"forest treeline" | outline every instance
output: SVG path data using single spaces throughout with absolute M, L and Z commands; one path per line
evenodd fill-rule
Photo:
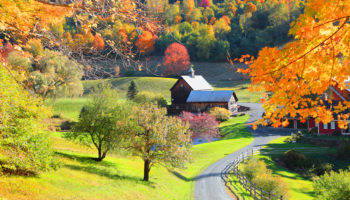
M 112 18 L 106 13 L 98 14 L 90 17 L 96 19 L 96 23 L 89 26 L 84 26 L 79 18 L 72 16 L 67 17 L 59 23 L 51 24 L 50 28 L 54 34 L 60 36 L 69 45 L 76 49 L 81 48 L 83 53 L 90 55 L 96 55 L 96 51 L 100 54 L 110 54 L 109 44 L 119 44 L 118 47 L 126 51 L 135 52 L 135 56 L 142 59 L 151 56 L 163 56 L 166 49 L 169 45 L 175 42 L 183 44 L 188 50 L 191 61 L 208 61 L 212 62 L 227 61 L 227 57 L 234 58 L 247 54 L 256 56 L 259 50 L 266 46 L 280 46 L 294 38 L 288 34 L 291 23 L 300 15 L 304 7 L 304 1 L 296 0 L 259 0 L 255 1 L 225 0 L 184 0 L 180 1 L 168 0 L 144 0 L 142 9 L 147 11 L 155 20 L 149 21 L 142 24 L 132 23 L 124 19 Z

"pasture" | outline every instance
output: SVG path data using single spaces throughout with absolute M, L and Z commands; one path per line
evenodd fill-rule
M 91 159 L 97 155 L 95 149 L 68 141 L 62 137 L 62 133 L 58 132 L 52 132 L 51 136 L 55 151 L 62 167 L 54 171 L 45 172 L 36 177 L 5 176 L 0 179 L 0 196 L 6 199 L 121 199 L 125 200 L 140 199 L 193 199 L 194 177 L 212 163 L 229 154 L 247 145 L 254 140 L 252 136 L 243 123 L 250 117 L 248 116 L 239 116 L 231 119 L 221 124 L 220 127 L 222 136 L 221 140 L 193 146 L 193 162 L 189 163 L 185 169 L 173 169 L 167 166 L 155 166 L 152 170 L 150 176 L 150 183 L 142 182 L 143 172 L 143 161 L 124 152 L 114 152 L 103 161 L 99 163 Z M 76 99 L 75 101 L 63 100 L 57 100 L 56 104 L 53 108 L 55 112 L 59 112 L 64 116 L 68 116 L 76 120 L 81 108 L 80 105 L 86 103 L 89 99 Z M 66 107 L 63 105 L 71 105 Z

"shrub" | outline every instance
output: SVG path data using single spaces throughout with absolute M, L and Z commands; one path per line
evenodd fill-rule
M 137 94 L 133 100 L 135 102 L 139 104 L 147 104 L 145 103 L 156 104 L 154 103 L 158 104 L 159 107 L 165 107 L 167 106 L 167 102 L 164 97 L 159 94 L 155 94 L 151 92 L 146 91 L 142 91 Z
M 309 173 L 313 174 L 317 176 L 320 176 L 331 172 L 333 168 L 333 165 L 329 163 L 317 163 L 313 165 L 312 166 L 309 170 Z
M 43 101 L 32 96 L 26 91 L 14 80 L 13 76 L 17 76 L 15 72 L 9 72 L 0 63 L 0 106 L 1 104 L 0 114 L 0 172 L 12 174 L 31 175 L 38 174 L 40 171 L 49 169 L 57 166 L 53 151 L 51 147 L 51 142 L 49 136 L 43 132 L 43 125 L 42 121 L 49 116 L 49 112 L 43 105 Z
M 309 128 L 308 130 L 308 134 L 311 136 L 318 136 L 318 127 L 312 127 L 314 128 Z
M 251 181 L 258 176 L 259 176 L 262 174 L 270 173 L 266 167 L 266 164 L 262 161 L 254 159 L 249 159 L 241 164 L 241 166 L 240 166 L 243 173 L 246 178 Z
M 219 132 L 218 128 L 217 128 L 219 124 L 212 115 L 204 113 L 199 113 L 201 114 L 196 115 L 192 113 L 183 111 L 180 116 L 180 117 L 184 122 L 188 122 L 190 125 L 190 129 L 192 132 L 192 139 L 197 138 L 202 138 L 206 139 L 210 141 L 212 139 L 216 137 L 219 137 Z
M 64 121 L 60 126 L 60 130 L 64 131 L 71 130 L 72 130 L 73 126 L 77 123 L 76 122 L 70 121 Z
M 260 188 L 265 191 L 279 197 L 282 195 L 283 195 L 284 199 L 287 199 L 288 195 L 288 188 L 286 182 L 284 182 L 280 176 L 272 176 L 271 172 L 266 174 L 261 174 L 255 177 L 252 182 L 259 188 Z
M 291 169 L 296 168 L 300 168 L 305 167 L 307 160 L 306 156 L 302 153 L 292 149 L 285 152 L 284 153 L 282 158 L 287 167 Z
M 210 114 L 214 116 L 216 119 L 216 120 L 220 121 L 224 121 L 229 119 L 231 115 L 231 112 L 228 110 L 224 108 L 219 107 L 215 107 L 210 109 Z
M 339 130 L 335 130 L 332 135 L 335 136 L 341 136 L 342 134 L 340 130 L 338 129 Z
M 288 137 L 283 141 L 287 143 L 292 143 L 293 141 L 292 137 Z
M 343 139 L 338 147 L 336 155 L 336 157 L 341 158 L 343 158 L 350 157 L 350 141 L 347 139 Z
M 332 200 L 346 200 L 350 199 L 350 172 L 347 170 L 340 170 L 339 173 L 332 171 L 320 177 L 315 178 L 313 182 L 314 188 L 317 198 L 317 199 Z

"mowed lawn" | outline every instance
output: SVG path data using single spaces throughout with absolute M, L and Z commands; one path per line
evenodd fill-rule
M 194 177 L 212 163 L 229 154 L 249 144 L 253 139 L 252 135 L 246 128 L 244 123 L 250 116 L 239 116 L 219 125 L 223 136 L 221 140 L 209 143 L 193 146 L 193 155 L 194 161 L 187 165 L 187 169 L 172 169 L 161 166 L 157 166 L 152 169 L 149 183 L 142 181 L 143 173 L 143 163 L 141 159 L 128 155 L 123 152 L 115 152 L 111 154 L 102 162 L 98 163 L 90 158 L 96 156 L 96 151 L 94 150 L 63 139 L 61 133 L 57 132 L 52 133 L 52 139 L 57 156 L 62 166 L 57 170 L 43 173 L 37 177 L 3 176 L 0 179 L 0 199 L 14 199 L 18 200 L 23 199 L 89 199 L 120 199 L 124 200 L 145 199 L 159 200 L 170 199 L 193 199 Z M 71 110 L 80 110 L 73 107 L 70 109 L 61 109 L 62 114 L 75 118 L 79 112 L 75 113 Z

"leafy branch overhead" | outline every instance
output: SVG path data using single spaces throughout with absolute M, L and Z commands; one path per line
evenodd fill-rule
M 339 121 L 339 126 L 344 127 L 349 116 L 341 114 L 344 110 L 350 108 L 349 102 L 333 102 L 329 99 L 327 103 L 334 106 L 326 107 L 325 102 L 321 97 L 330 86 L 337 86 L 342 89 L 348 88 L 347 82 L 350 72 L 350 53 L 349 49 L 350 31 L 349 16 L 350 2 L 347 0 L 333 1 L 323 0 L 313 0 L 307 2 L 305 12 L 292 25 L 290 32 L 294 37 L 295 40 L 280 48 L 265 47 L 259 54 L 258 58 L 250 65 L 248 69 L 241 71 L 250 75 L 252 83 L 252 88 L 258 90 L 264 90 L 272 95 L 266 97 L 263 101 L 266 112 L 264 119 L 258 121 L 261 124 L 267 124 L 267 120 L 271 120 L 275 126 L 283 125 L 287 125 L 288 121 L 281 121 L 285 116 L 298 117 L 305 119 L 309 117 L 314 117 L 318 120 L 327 123 L 334 120 L 333 112 L 338 116 L 334 119 Z

